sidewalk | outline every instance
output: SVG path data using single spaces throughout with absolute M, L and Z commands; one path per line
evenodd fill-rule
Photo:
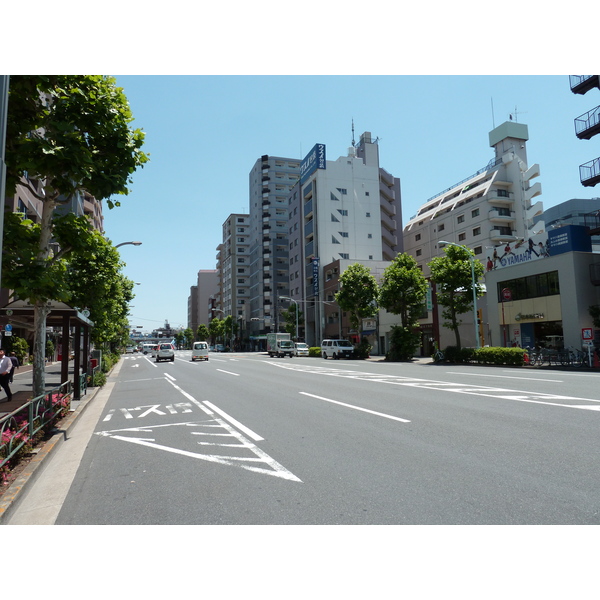
M 4 525 L 12 511 L 16 509 L 25 495 L 25 490 L 40 476 L 48 462 L 47 460 L 57 446 L 68 440 L 69 431 L 102 387 L 88 388 L 79 401 L 72 401 L 69 415 L 62 421 L 59 429 L 34 452 L 34 456 L 17 477 L 8 487 L 0 498 L 0 525 Z M 32 384 L 33 370 L 31 365 L 26 365 L 15 372 L 11 386 L 13 397 L 11 402 L 2 401 L 5 395 L 0 400 L 0 418 L 17 409 L 32 398 Z M 61 383 L 61 363 L 52 363 L 46 366 L 46 391 L 58 387 Z M 68 377 L 72 380 L 74 369 L 70 368 Z
M 12 393 L 12 400 L 7 402 L 5 393 L 0 388 L 0 418 L 9 414 L 26 403 L 29 400 L 33 398 L 33 365 L 26 365 L 20 367 L 14 372 L 13 381 L 10 385 Z M 46 367 L 46 390 L 48 391 L 61 385 L 61 363 L 56 362 L 54 363 L 48 363 Z M 71 367 L 69 370 L 69 378 L 72 379 L 73 371 Z

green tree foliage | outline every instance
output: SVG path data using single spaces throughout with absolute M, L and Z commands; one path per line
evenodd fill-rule
M 413 256 L 403 253 L 396 256 L 391 263 L 384 271 L 380 289 L 379 305 L 391 313 L 400 316 L 402 325 L 409 327 L 414 325 L 422 313 L 427 289 L 427 283 Z
M 299 310 L 297 303 L 291 303 L 289 307 L 286 310 L 282 311 L 282 316 L 285 323 L 284 329 L 286 333 L 289 333 L 292 339 L 295 339 L 297 334 L 296 327 L 296 312 L 298 312 L 298 330 L 304 323 L 304 316 L 303 312 Z
M 194 341 L 194 333 L 192 329 L 191 328 L 187 328 L 183 331 L 184 343 L 186 349 L 191 349 L 193 341 Z
M 200 341 L 205 341 L 209 339 L 210 335 L 209 329 L 206 324 L 200 324 L 197 329 L 196 334 L 196 339 Z
M 415 329 L 419 317 L 422 313 L 427 289 L 427 283 L 414 258 L 404 253 L 396 256 L 392 262 L 384 271 L 380 289 L 379 305 L 391 313 L 400 316 L 401 324 L 393 326 L 390 339 L 390 350 L 386 358 L 395 361 L 404 361 L 411 360 L 420 342 L 420 333 Z
M 31 194 L 42 202 L 42 213 L 39 234 L 39 245 L 32 269 L 31 286 L 25 277 L 20 283 L 21 297 L 29 299 L 34 306 L 34 358 L 33 395 L 41 395 L 45 388 L 45 352 L 47 300 L 59 300 L 68 291 L 44 280 L 40 272 L 52 266 L 61 276 L 66 265 L 58 261 L 51 262 L 51 241 L 56 236 L 54 212 L 59 203 L 68 202 L 77 192 L 85 190 L 98 200 L 106 199 L 109 208 L 120 205 L 111 196 L 128 194 L 132 173 L 149 159 L 141 150 L 144 139 L 143 132 L 130 126 L 133 119 L 127 98 L 111 76 L 28 75 L 10 77 L 6 150 L 6 194 L 13 195 L 18 184 L 25 186 Z M 61 247 L 61 258 L 76 250 L 75 239 L 71 248 Z
M 471 262 L 474 268 L 476 291 L 477 296 L 481 296 L 483 292 L 479 282 L 484 273 L 484 267 L 479 261 L 475 259 L 473 251 L 463 246 L 448 245 L 445 249 L 445 256 L 437 257 L 428 263 L 431 274 L 431 280 L 437 285 L 437 302 L 443 307 L 442 316 L 446 321 L 442 324 L 455 332 L 456 346 L 460 351 L 461 347 L 459 325 L 463 322 L 457 316 L 473 310 L 473 280 L 471 266 Z
M 378 310 L 377 303 L 379 293 L 377 281 L 373 275 L 371 275 L 369 268 L 359 263 L 356 263 L 350 266 L 340 275 L 340 291 L 336 293 L 335 298 L 341 310 L 346 311 L 350 313 L 350 321 L 351 327 L 357 331 L 361 331 L 362 319 L 372 317 L 376 315 Z
M 208 329 L 211 339 L 211 343 L 214 345 L 217 339 L 222 339 L 224 332 L 224 321 L 218 318 L 213 318 L 209 323 Z
M 97 347 L 119 347 L 127 343 L 129 325 L 128 318 L 129 304 L 134 297 L 133 290 L 134 283 L 120 272 L 124 264 L 114 246 L 97 231 L 90 231 L 89 244 L 85 251 L 80 251 L 71 254 L 68 262 L 67 283 L 70 293 L 68 303 L 81 309 L 86 308 L 90 311 L 90 319 L 94 324 L 91 333 L 91 339 Z

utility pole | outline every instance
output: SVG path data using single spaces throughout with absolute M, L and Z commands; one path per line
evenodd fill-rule
M 1 277 L 2 263 L 3 234 L 4 218 L 5 194 L 6 178 L 6 173 L 5 152 L 7 129 L 8 94 L 9 86 L 9 75 L 0 75 L 0 289 L 2 285 Z

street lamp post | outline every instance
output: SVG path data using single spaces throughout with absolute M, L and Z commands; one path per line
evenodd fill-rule
M 472 282 L 473 302 L 474 326 L 475 338 L 476 344 L 476 348 L 479 349 L 480 345 L 478 325 L 477 312 L 477 291 L 476 287 L 474 263 L 475 258 L 469 253 L 469 258 L 471 269 Z M 468 247 L 454 243 L 446 241 L 438 241 L 438 245 L 441 247 L 448 245 L 457 247 L 462 248 L 469 251 Z
M 117 244 L 115 247 L 116 248 L 126 245 L 131 245 L 138 246 L 142 245 L 142 242 L 140 241 L 128 241 L 130 242 L 125 242 Z

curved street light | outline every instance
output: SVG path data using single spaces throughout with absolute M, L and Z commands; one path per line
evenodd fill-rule
M 471 255 L 470 250 L 467 246 L 462 245 L 446 241 L 438 241 L 438 246 L 443 247 L 446 245 L 462 248 L 469 251 L 469 257 L 471 269 L 472 282 L 473 302 L 474 326 L 475 334 L 476 348 L 479 349 L 480 345 L 477 314 L 477 288 L 475 278 L 474 262 L 475 258 Z
M 125 242 L 117 244 L 115 247 L 116 248 L 126 245 L 131 245 L 138 246 L 142 245 L 142 242 L 140 241 L 127 241 L 129 242 Z

